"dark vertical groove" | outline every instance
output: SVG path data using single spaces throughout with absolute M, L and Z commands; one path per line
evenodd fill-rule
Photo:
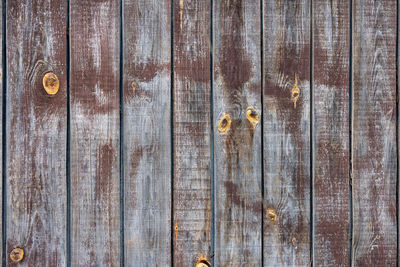
M 314 85 L 313 80 L 313 64 L 314 66 L 313 57 L 313 2 L 314 1 L 310 0 L 310 231 L 309 235 L 310 243 L 310 266 L 313 266 L 313 252 L 314 248 L 313 239 L 313 226 L 314 228 L 313 221 L 314 217 L 313 206 L 313 200 L 314 196 L 313 194 L 314 174 L 313 167 L 314 153 L 313 148 L 314 150 L 313 141 L 313 121 L 314 117 L 313 108 Z
M 353 197 L 352 190 L 353 192 L 352 185 L 352 119 L 353 111 L 352 107 L 353 93 L 352 81 L 353 61 L 353 56 L 352 54 L 353 50 L 352 46 L 353 40 L 353 4 L 352 0 L 350 0 L 349 23 L 350 30 L 349 33 L 350 34 L 349 39 L 349 188 L 350 210 L 349 219 L 350 223 L 349 228 L 349 236 L 350 234 L 349 243 L 349 266 L 352 266 L 353 242 Z
M 400 2 L 396 1 L 396 49 L 395 53 L 396 75 L 396 226 L 397 224 L 396 231 L 396 241 L 397 239 L 396 246 L 397 255 L 396 260 L 396 266 L 399 266 L 399 165 L 398 167 L 399 159 L 399 130 L 398 132 L 399 124 L 399 112 L 398 99 L 399 95 L 398 88 L 398 73 L 399 69 L 398 62 L 398 47 L 399 38 L 398 34 L 399 18 L 399 13 L 398 6 L 399 8 L 399 3 Z
M 264 70 L 264 63 L 263 54 L 264 56 L 263 47 L 264 43 L 263 42 L 263 0 L 260 0 L 260 46 L 261 52 L 260 50 L 261 64 L 261 78 L 260 76 L 261 82 L 261 195 L 262 199 L 261 204 L 261 266 L 264 266 L 264 214 L 264 158 L 264 111 L 264 76 L 263 78 Z
M 7 238 L 6 231 L 6 195 L 6 137 L 6 99 L 7 79 L 6 50 L 6 17 L 7 12 L 6 0 L 2 0 L 2 11 L 3 15 L 2 20 L 2 54 L 3 52 L 2 61 L 2 81 L 3 87 L 2 110 L 2 247 L 2 266 L 6 266 L 6 242 Z
M 67 208 L 66 215 L 67 219 L 66 228 L 66 251 L 67 255 L 66 256 L 67 266 L 71 266 L 71 203 L 70 198 L 71 200 L 70 181 L 70 124 L 71 126 L 70 119 L 70 0 L 67 0 L 67 13 L 66 17 L 67 21 L 66 36 L 66 62 L 67 96 L 67 132 L 66 155 L 66 178 L 67 200 Z
M 174 50 L 174 0 L 171 0 L 170 14 L 170 38 L 171 36 L 170 45 L 170 59 L 171 63 L 170 68 L 171 68 L 170 93 L 170 110 L 171 108 L 170 117 L 170 127 L 171 161 L 171 209 L 170 238 L 171 266 L 174 266 L 174 238 L 173 240 L 174 232 L 174 174 L 174 127 L 173 129 L 174 123 Z
M 119 30 L 120 32 L 119 37 L 120 41 L 119 48 L 120 49 L 119 54 L 119 76 L 120 110 L 120 143 L 119 154 L 120 152 L 120 214 L 120 263 L 122 267 L 124 266 L 125 244 L 124 239 L 125 241 L 124 228 L 124 198 L 125 200 L 124 191 L 124 152 L 123 148 L 124 142 L 124 134 L 123 113 L 124 109 L 123 94 L 123 37 L 123 1 L 119 0 Z
M 210 0 L 210 123 L 210 128 L 211 126 L 210 133 L 210 144 L 211 178 L 211 232 L 211 263 L 214 267 L 215 243 L 215 186 L 215 182 L 214 178 L 215 176 L 214 153 L 214 118 L 213 114 L 214 110 L 213 95 L 213 68 L 214 64 L 213 59 L 213 51 L 214 47 L 213 42 L 213 0 Z

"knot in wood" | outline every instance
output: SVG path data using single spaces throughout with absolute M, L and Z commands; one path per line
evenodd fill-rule
M 210 262 L 206 259 L 202 257 L 201 257 L 198 262 L 197 261 L 196 267 L 209 267 L 211 266 Z
M 266 215 L 267 219 L 271 221 L 272 222 L 276 222 L 277 220 L 278 215 L 277 215 L 276 211 L 272 208 L 268 208 L 267 211 Z
M 254 128 L 259 123 L 260 115 L 259 117 L 259 112 L 253 107 L 248 107 L 246 110 L 246 115 L 247 119 L 251 124 Z
M 18 247 L 16 248 L 15 248 L 11 251 L 10 256 L 11 261 L 15 262 L 19 262 L 23 259 L 24 253 L 23 249 Z
M 59 80 L 57 76 L 53 73 L 51 72 L 49 72 L 45 74 L 43 78 L 43 86 L 45 90 L 49 95 L 53 95 L 57 93 L 59 89 Z
M 231 124 L 231 118 L 229 114 L 224 113 L 220 120 L 219 121 L 218 126 L 218 130 L 220 134 L 224 134 L 228 132 L 230 128 Z

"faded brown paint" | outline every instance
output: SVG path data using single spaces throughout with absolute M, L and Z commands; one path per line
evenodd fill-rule
M 123 32 L 123 102 L 123 125 L 124 195 L 125 255 L 124 262 L 129 265 L 156 266 L 171 266 L 171 237 L 172 233 L 171 208 L 171 133 L 171 70 L 171 0 L 160 1 L 154 0 L 127 0 L 122 2 Z
M 260 69 L 261 65 L 260 32 L 261 23 L 260 16 L 260 1 L 213 1 L 214 79 L 213 83 L 214 93 L 214 118 L 216 118 L 215 145 L 215 244 L 215 251 L 214 264 L 218 266 L 261 266 L 261 227 L 262 210 L 261 177 L 261 134 L 260 127 L 254 127 L 258 119 L 255 111 L 261 107 L 261 84 Z
M 120 262 L 120 170 L 119 151 L 120 143 L 119 106 L 119 19 L 119 0 L 107 1 L 71 0 L 70 5 L 70 83 L 71 139 L 70 143 L 71 189 L 71 266 L 117 266 Z
M 262 70 L 264 79 L 264 105 L 263 109 L 264 137 L 264 205 L 267 209 L 264 216 L 264 266 L 307 266 L 311 265 L 310 252 L 310 171 L 310 110 L 310 39 L 310 7 L 311 1 L 298 0 L 294 1 L 281 1 L 263 1 L 264 47 L 264 69 Z M 294 246 L 292 242 L 294 237 L 296 241 Z
M 313 263 L 318 266 L 349 266 L 350 262 L 349 256 L 350 246 L 350 184 L 349 169 L 350 165 L 349 128 L 349 90 L 350 82 L 349 78 L 350 24 L 350 5 L 348 1 L 336 0 L 329 3 L 323 0 L 313 1 L 313 22 L 315 26 L 313 30 L 313 56 L 314 60 L 313 71 L 313 107 L 314 117 L 313 121 L 314 159 L 313 203 L 314 211 L 313 220 L 314 244 Z
M 174 2 L 173 54 L 174 70 L 173 106 L 174 152 L 174 197 L 173 217 L 178 229 L 175 233 L 173 243 L 174 266 L 196 266 L 199 254 L 211 259 L 211 149 L 210 92 L 210 76 L 210 14 L 211 10 L 210 1 L 181 0 Z
M 353 1 L 353 66 L 352 70 L 353 76 L 352 153 L 353 214 L 353 239 L 352 262 L 359 266 L 395 266 L 397 261 L 398 245 L 397 235 L 396 174 L 398 172 L 396 144 L 396 105 L 396 30 L 396 1 L 358 1 Z
M 67 10 L 66 1 L 55 1 L 51 2 L 38 0 L 32 1 L 17 0 L 7 2 L 6 10 L 7 32 L 6 40 L 7 72 L 6 112 L 7 116 L 5 123 L 7 144 L 6 167 L 6 183 L 7 201 L 6 214 L 7 226 L 6 255 L 3 255 L 9 265 L 14 264 L 9 256 L 15 247 L 24 248 L 24 257 L 18 266 L 61 266 L 66 264 L 66 145 L 67 135 L 66 54 L 66 30 L 65 25 Z M 43 76 L 50 71 L 57 73 L 60 84 L 58 93 L 50 98 L 43 88 Z

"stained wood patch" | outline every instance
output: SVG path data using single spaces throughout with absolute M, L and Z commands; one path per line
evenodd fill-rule
M 350 6 L 348 1 L 313 1 L 313 8 L 313 105 L 313 167 L 314 171 L 313 190 L 314 211 L 313 218 L 313 244 L 314 248 L 313 263 L 317 266 L 349 266 L 350 262 L 349 254 L 350 246 L 350 188 L 349 165 L 350 161 L 349 134 L 350 119 L 349 108 L 350 101 L 349 94 L 350 82 L 349 78 L 350 28 Z
M 70 68 L 71 149 L 70 153 L 71 169 L 71 265 L 76 266 L 117 266 L 120 262 L 120 166 L 119 158 L 120 140 L 119 95 L 119 12 L 120 8 L 118 0 L 106 1 L 70 0 L 70 49 L 71 53 Z
M 396 1 L 353 1 L 353 10 L 354 27 L 353 34 L 353 82 L 352 150 L 353 212 L 353 241 L 352 260 L 354 265 L 363 266 L 373 265 L 378 266 L 395 266 L 397 261 L 396 196 L 396 173 L 397 169 L 396 130 Z
M 255 125 L 248 119 L 247 109 L 252 106 L 256 114 L 261 114 L 262 109 L 261 100 L 261 36 L 260 1 L 235 1 L 213 1 L 213 30 L 214 78 L 213 82 L 214 94 L 214 106 L 213 115 L 215 125 L 221 125 L 225 130 L 221 132 L 219 128 L 214 130 L 215 142 L 215 231 L 215 254 L 214 263 L 217 267 L 221 265 L 234 266 L 261 266 L 262 242 L 262 223 L 261 146 L 261 124 Z
M 310 266 L 310 258 L 310 147 L 310 46 L 310 7 L 311 1 L 264 1 L 263 11 L 264 39 L 263 45 L 264 65 L 263 73 L 264 81 L 264 134 L 264 194 L 265 198 L 264 241 L 264 266 Z
M 211 169 L 211 121 L 210 88 L 211 84 L 210 75 L 210 1 L 181 0 L 174 1 L 173 28 L 174 81 L 173 96 L 174 101 L 173 116 L 174 156 L 174 184 L 173 231 L 174 248 L 173 253 L 175 266 L 194 266 L 202 257 L 211 260 Z
M 24 257 L 18 266 L 61 266 L 66 264 L 66 145 L 67 132 L 66 55 L 66 21 L 67 7 L 64 1 L 29 1 L 19 0 L 7 2 L 6 10 L 7 30 L 6 42 L 7 48 L 7 117 L 5 126 L 7 130 L 6 181 L 7 202 L 6 257 L 7 264 L 13 264 L 9 255 L 14 248 L 18 247 L 24 249 Z M 50 71 L 56 73 L 59 79 L 60 85 L 58 93 L 50 97 L 43 88 L 43 76 Z
M 171 95 L 171 60 L 170 56 L 171 42 L 170 15 L 171 5 L 170 1 L 138 1 L 124 1 L 123 12 L 123 63 L 123 95 L 123 120 L 124 138 L 123 155 L 124 159 L 125 209 L 124 215 L 125 221 L 125 261 L 127 265 L 160 266 L 167 266 L 171 264 L 171 200 L 172 196 L 171 187 Z

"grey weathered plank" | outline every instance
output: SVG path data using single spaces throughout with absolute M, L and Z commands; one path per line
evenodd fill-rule
M 265 211 L 264 228 L 264 266 L 310 266 L 310 242 L 309 238 L 310 228 L 310 64 L 310 1 L 269 1 L 265 0 L 263 8 L 264 42 L 264 67 L 263 71 L 264 83 L 264 174 L 264 207 Z
M 66 262 L 66 144 L 67 134 L 66 55 L 66 21 L 67 7 L 65 1 L 19 0 L 17 1 L 7 1 L 7 94 L 7 118 L 6 122 L 7 136 L 6 174 L 7 210 L 7 253 L 6 257 L 7 265 L 13 264 L 9 257 L 10 252 L 16 247 L 24 249 L 24 259 L 18 266 L 64 266 Z M 52 96 L 48 95 L 44 89 L 42 80 L 45 73 L 51 71 L 58 76 L 60 85 L 58 93 Z
M 70 153 L 71 171 L 71 262 L 72 266 L 117 266 L 120 261 L 120 185 L 119 150 L 120 145 L 119 100 L 119 0 L 105 1 L 70 0 L 70 73 L 71 149 Z
M 173 119 L 174 125 L 174 212 L 173 217 L 174 231 L 173 235 L 174 243 L 174 265 L 179 266 L 195 266 L 197 261 L 203 258 L 210 260 L 211 252 L 211 151 L 210 90 L 210 1 L 181 0 L 174 2 L 173 32 L 174 36 L 173 52 L 174 56 L 174 115 Z
M 253 0 L 247 1 L 235 0 L 231 1 L 213 1 L 214 79 L 213 83 L 214 93 L 214 108 L 213 115 L 216 127 L 214 132 L 215 140 L 215 266 L 248 266 L 261 265 L 262 220 L 261 149 L 261 127 L 259 121 L 261 117 L 261 37 L 260 1 Z
M 125 266 L 166 266 L 171 264 L 171 140 L 170 117 L 171 108 L 170 67 L 171 41 L 170 16 L 171 4 L 169 0 L 161 1 L 138 0 L 133 1 L 124 1 L 123 12 L 123 80 L 124 90 L 123 121 L 124 137 L 123 141 L 125 200 L 124 211 L 125 243 Z
M 353 200 L 353 241 L 352 260 L 355 266 L 395 266 L 397 257 L 396 190 L 397 153 L 396 148 L 396 25 L 396 1 L 389 1 L 355 0 L 353 4 L 353 82 L 352 162 Z
M 349 252 L 350 246 L 350 204 L 349 149 L 349 88 L 350 82 L 349 78 L 350 26 L 350 2 L 345 0 L 326 1 L 316 0 L 313 4 L 313 118 L 313 167 L 314 171 L 313 180 L 313 263 L 317 266 L 349 266 L 350 262 Z

